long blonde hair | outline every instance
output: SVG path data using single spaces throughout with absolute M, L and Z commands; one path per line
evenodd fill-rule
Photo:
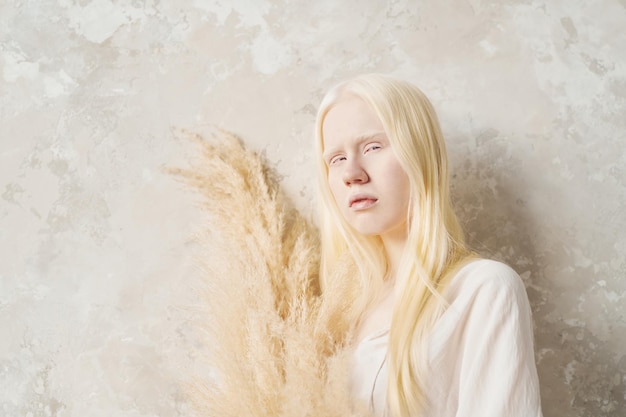
M 446 306 L 441 294 L 451 275 L 471 255 L 464 242 L 463 233 L 452 207 L 450 198 L 446 147 L 435 111 L 426 96 L 413 84 L 386 76 L 375 74 L 367 74 L 345 81 L 329 91 L 321 103 L 316 120 L 316 142 L 320 204 L 320 228 L 322 243 L 321 287 L 327 286 L 333 270 L 343 258 L 349 257 L 359 269 L 352 282 L 354 297 L 351 319 L 356 323 L 378 298 L 389 266 L 379 237 L 359 235 L 344 219 L 332 195 L 327 180 L 328 170 L 323 158 L 323 125 L 326 114 L 336 103 L 347 95 L 359 97 L 371 107 L 382 123 L 395 154 L 410 180 L 410 201 L 407 226 L 408 230 L 407 241 L 395 284 L 400 295 L 394 309 L 388 347 L 388 374 L 387 403 L 393 417 L 408 417 L 422 414 L 427 406 L 423 391 L 426 384 L 424 373 L 427 367 L 427 337 L 435 321 Z

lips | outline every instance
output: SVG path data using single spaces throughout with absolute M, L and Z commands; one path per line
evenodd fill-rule
M 362 210 L 371 207 L 377 203 L 378 199 L 373 196 L 365 194 L 359 194 L 352 196 L 349 200 L 349 208 L 356 210 Z

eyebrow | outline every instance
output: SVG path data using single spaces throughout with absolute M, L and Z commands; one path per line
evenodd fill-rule
M 368 133 L 357 136 L 349 139 L 351 144 L 359 144 L 365 141 L 378 138 L 378 137 L 383 136 L 386 138 L 386 131 L 376 131 L 374 132 Z M 334 154 L 341 147 L 335 147 L 333 148 L 325 149 L 322 155 L 323 159 L 327 160 L 329 156 Z

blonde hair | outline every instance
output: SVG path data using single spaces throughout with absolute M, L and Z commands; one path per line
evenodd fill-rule
M 388 374 L 387 403 L 393 417 L 408 417 L 422 414 L 427 406 L 423 391 L 426 384 L 423 371 L 427 368 L 427 337 L 435 321 L 446 306 L 441 294 L 450 277 L 470 254 L 465 244 L 462 230 L 450 202 L 447 156 L 445 144 L 435 111 L 426 96 L 413 84 L 386 76 L 375 74 L 367 74 L 345 81 L 329 91 L 321 103 L 316 120 L 316 147 L 318 164 L 320 205 L 320 228 L 322 247 L 321 282 L 323 288 L 328 285 L 332 272 L 345 257 L 349 257 L 359 269 L 352 283 L 353 294 L 351 319 L 356 323 L 378 298 L 389 266 L 379 236 L 362 236 L 345 221 L 334 199 L 327 182 L 328 169 L 323 159 L 323 124 L 326 115 L 335 104 L 347 96 L 356 96 L 368 104 L 379 118 L 397 158 L 410 179 L 410 200 L 407 225 L 407 241 L 395 285 L 400 286 L 392 320 L 388 349 Z

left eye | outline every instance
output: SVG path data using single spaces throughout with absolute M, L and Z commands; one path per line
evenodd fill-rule
M 367 146 L 364 151 L 366 153 L 370 151 L 377 150 L 381 148 L 381 146 L 379 145 L 373 144 L 368 146 Z

